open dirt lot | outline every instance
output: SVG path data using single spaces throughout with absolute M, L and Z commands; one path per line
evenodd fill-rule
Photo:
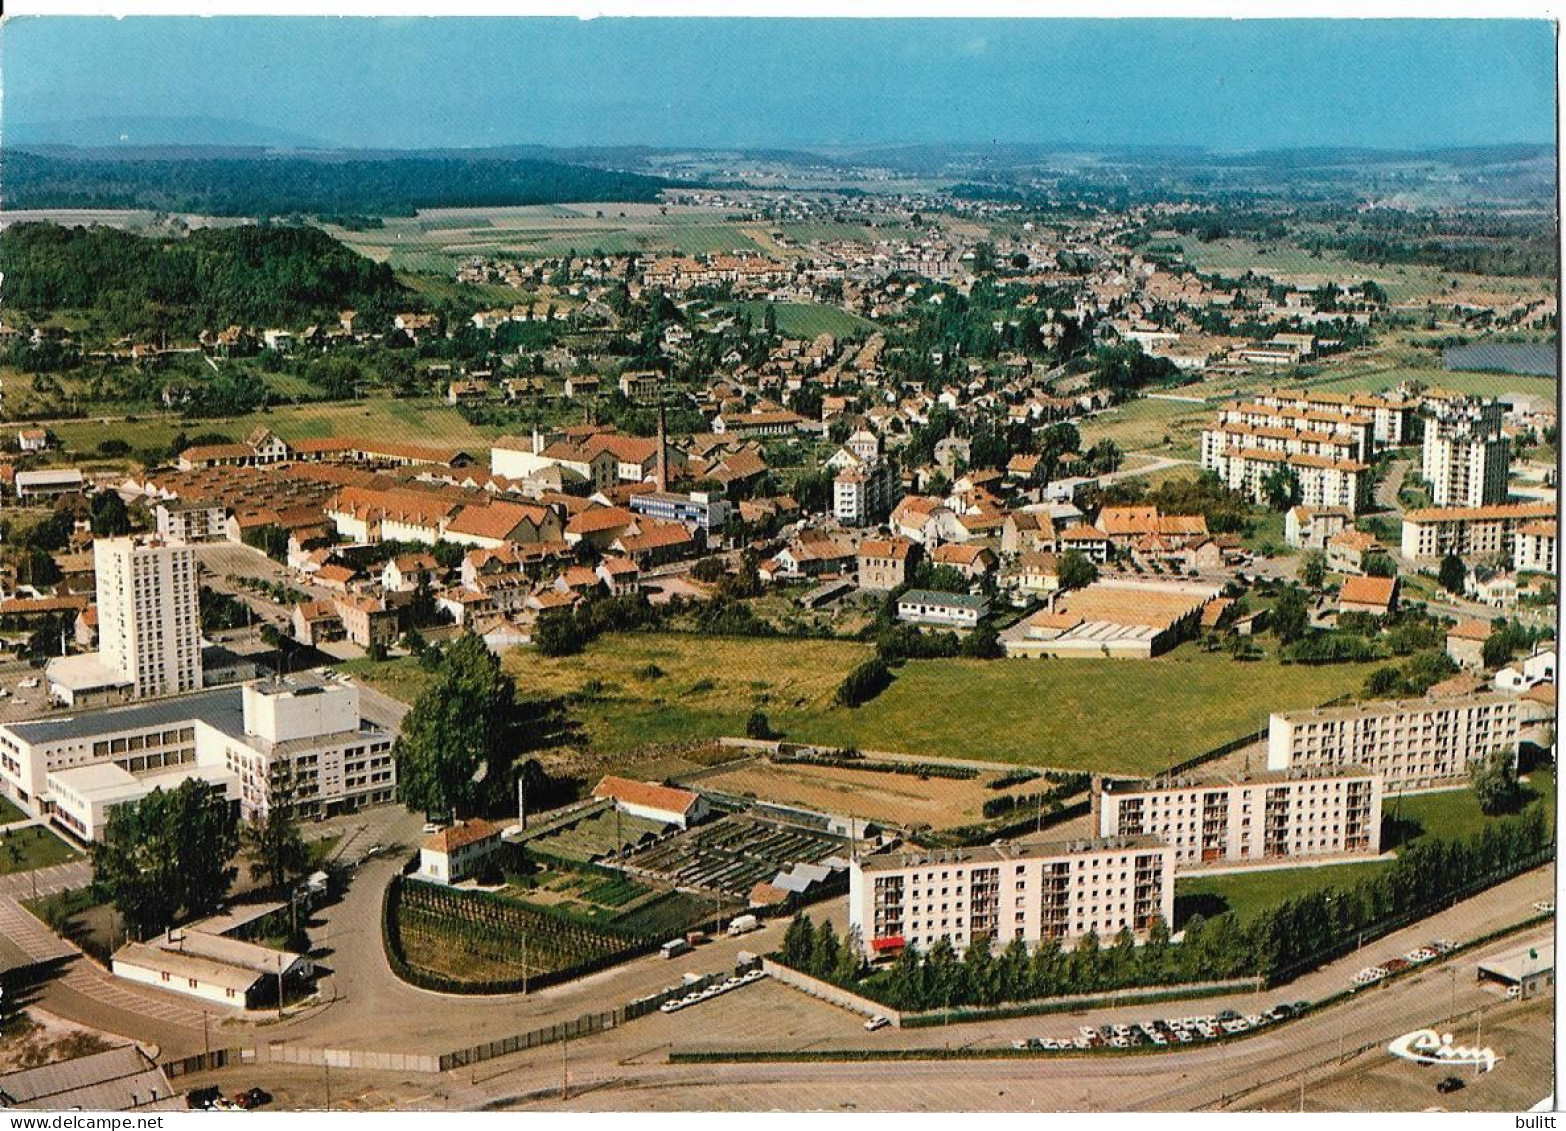
M 759 761 L 730 770 L 701 776 L 699 784 L 703 787 L 779 803 L 799 805 L 813 810 L 899 825 L 927 824 L 937 829 L 980 821 L 984 801 L 1007 794 L 1033 792 L 1049 787 L 1043 778 L 1006 790 L 992 790 L 985 783 L 997 775 L 985 774 L 971 780 L 923 779 L 913 775 Z

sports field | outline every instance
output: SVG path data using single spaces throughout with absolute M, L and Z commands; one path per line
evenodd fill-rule
M 776 313 L 778 332 L 784 336 L 812 339 L 824 333 L 839 338 L 864 336 L 875 329 L 874 323 L 836 307 L 810 303 L 782 303 L 772 304 L 758 301 L 738 304 L 737 309 L 749 314 L 754 324 L 761 325 L 767 306 L 771 305 Z

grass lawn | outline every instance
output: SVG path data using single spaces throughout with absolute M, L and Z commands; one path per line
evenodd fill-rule
M 875 329 L 874 323 L 834 306 L 809 303 L 775 303 L 778 332 L 789 337 L 813 339 L 823 333 L 830 334 L 837 338 L 865 335 Z M 758 301 L 738 304 L 736 310 L 748 313 L 756 326 L 761 326 L 768 303 Z
M 1192 914 L 1200 912 L 1206 918 L 1233 911 L 1243 922 L 1289 898 L 1329 887 L 1351 887 L 1361 879 L 1385 867 L 1385 861 L 1361 863 L 1252 872 L 1229 876 L 1187 877 L 1176 881 L 1176 929 L 1182 928 Z
M 27 818 L 27 814 L 7 798 L 0 796 L 0 825 L 10 824 Z
M 0 875 L 28 871 L 67 862 L 78 858 L 80 854 L 59 837 L 41 826 L 32 826 L 9 832 L 0 837 Z
M 1384 805 L 1383 845 L 1393 848 L 1432 833 L 1448 838 L 1464 838 L 1479 832 L 1491 819 L 1483 814 L 1471 790 L 1465 789 L 1413 795 L 1405 799 L 1394 798 Z M 1525 806 L 1543 803 L 1552 826 L 1555 818 L 1555 774 L 1553 769 L 1539 769 L 1526 775 L 1524 789 L 1526 793 Z
M 1176 882 L 1176 926 L 1198 911 L 1207 917 L 1232 910 L 1244 920 L 1290 897 L 1332 886 L 1349 887 L 1387 864 L 1384 860 L 1352 864 L 1284 869 L 1228 876 L 1184 877 Z M 1396 849 L 1426 835 L 1439 834 L 1442 838 L 1465 839 L 1480 832 L 1491 819 L 1482 813 L 1472 792 L 1467 788 L 1387 800 L 1383 807 L 1383 849 Z M 1536 770 L 1525 777 L 1526 805 L 1545 804 L 1553 827 L 1555 816 L 1555 774 L 1553 769 Z
M 1341 392 L 1377 392 L 1394 387 L 1407 380 L 1417 380 L 1429 386 L 1461 393 L 1492 397 L 1503 397 L 1509 394 L 1523 394 L 1551 401 L 1557 396 L 1558 382 L 1553 378 L 1544 376 L 1481 372 L 1449 371 L 1439 367 L 1397 365 L 1371 367 L 1309 382 L 1312 391 Z

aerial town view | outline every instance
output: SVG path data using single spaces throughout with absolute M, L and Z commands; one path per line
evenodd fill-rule
M 1517 1112 L 1549 1109 L 1554 1088 L 1559 408 L 1555 26 L 1542 20 L 1428 21 L 32 18 L 5 23 L 0 241 L 0 1109 L 129 1113 L 475 1111 Z

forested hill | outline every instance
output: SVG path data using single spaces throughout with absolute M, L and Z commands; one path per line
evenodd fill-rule
M 171 156 L 106 156 L 8 151 L 4 154 L 6 204 L 11 209 L 72 208 L 140 209 L 224 216 L 271 217 L 294 215 L 411 215 L 419 208 L 476 207 L 597 201 L 651 202 L 670 182 L 658 177 L 541 160 L 451 155 L 359 158 L 330 153 L 309 156 L 243 155 L 202 156 L 199 150 Z
M 334 323 L 342 308 L 382 312 L 407 297 L 388 266 L 366 259 L 316 228 L 265 225 L 199 229 L 182 238 L 143 237 L 107 227 L 70 228 L 48 223 L 20 223 L 0 231 L 0 267 L 4 272 L 4 300 L 7 308 L 38 317 L 57 311 L 87 311 L 104 325 L 124 332 L 156 326 L 189 333 L 236 324 L 252 327 L 297 324 L 319 317 Z

